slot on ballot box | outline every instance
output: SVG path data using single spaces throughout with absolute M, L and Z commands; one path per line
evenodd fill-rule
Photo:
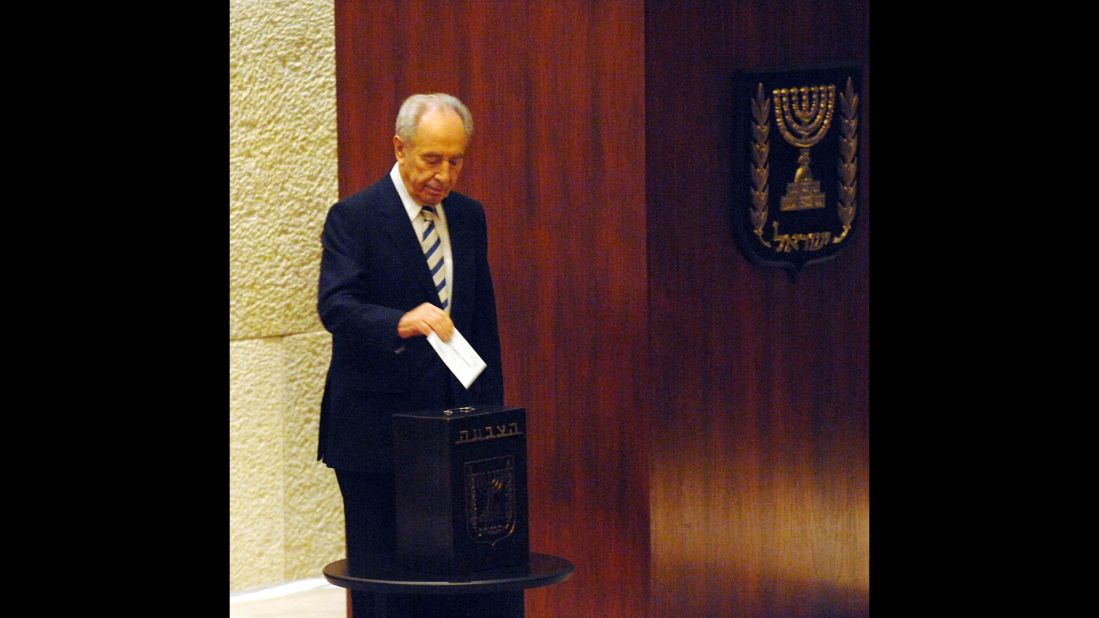
M 529 548 L 526 446 L 526 409 L 500 406 L 476 406 L 434 411 L 393 414 L 397 538 L 395 560 L 403 567 L 427 573 L 460 575 L 490 569 L 528 566 Z

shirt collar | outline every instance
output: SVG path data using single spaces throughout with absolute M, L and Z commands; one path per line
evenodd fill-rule
M 399 164 L 395 163 L 389 175 L 399 195 L 408 215 L 410 220 L 414 221 L 419 217 L 422 205 L 412 198 L 408 192 L 399 171 Z M 435 208 L 436 214 L 441 218 L 446 216 L 442 214 L 443 204 L 440 202 Z

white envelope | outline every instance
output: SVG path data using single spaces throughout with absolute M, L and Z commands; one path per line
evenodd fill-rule
M 435 332 L 431 332 L 426 338 L 446 365 L 463 385 L 467 390 L 487 366 L 483 360 L 462 335 L 455 329 L 449 342 L 443 342 Z

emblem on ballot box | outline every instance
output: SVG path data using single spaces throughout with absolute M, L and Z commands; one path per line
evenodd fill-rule
M 750 260 L 760 265 L 786 268 L 794 278 L 807 265 L 832 260 L 849 242 L 856 222 L 858 171 L 858 68 L 852 67 L 813 70 L 738 74 L 734 88 L 737 150 L 734 157 L 734 228 L 739 246 Z
M 516 530 L 516 498 L 515 465 L 512 455 L 465 463 L 465 483 L 467 531 L 475 542 L 492 545 L 508 537 Z

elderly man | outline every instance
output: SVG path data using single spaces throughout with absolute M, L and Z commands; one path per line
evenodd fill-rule
M 463 102 L 446 93 L 410 96 L 399 109 L 393 143 L 396 162 L 388 174 L 369 187 L 335 204 L 329 211 L 323 231 L 318 311 L 325 328 L 332 333 L 332 355 L 322 403 L 318 458 L 334 469 L 343 496 L 348 560 L 353 572 L 364 555 L 393 552 L 395 533 L 391 415 L 396 412 L 445 408 L 458 405 L 503 403 L 503 385 L 494 293 L 488 262 L 485 213 L 480 203 L 453 190 L 462 170 L 473 129 L 472 117 Z M 488 365 L 468 390 L 449 372 L 425 337 L 433 332 L 446 342 L 457 328 Z M 464 615 L 457 598 L 441 606 L 426 598 L 389 597 L 387 615 Z M 371 594 L 352 593 L 354 617 L 373 616 L 376 601 Z

